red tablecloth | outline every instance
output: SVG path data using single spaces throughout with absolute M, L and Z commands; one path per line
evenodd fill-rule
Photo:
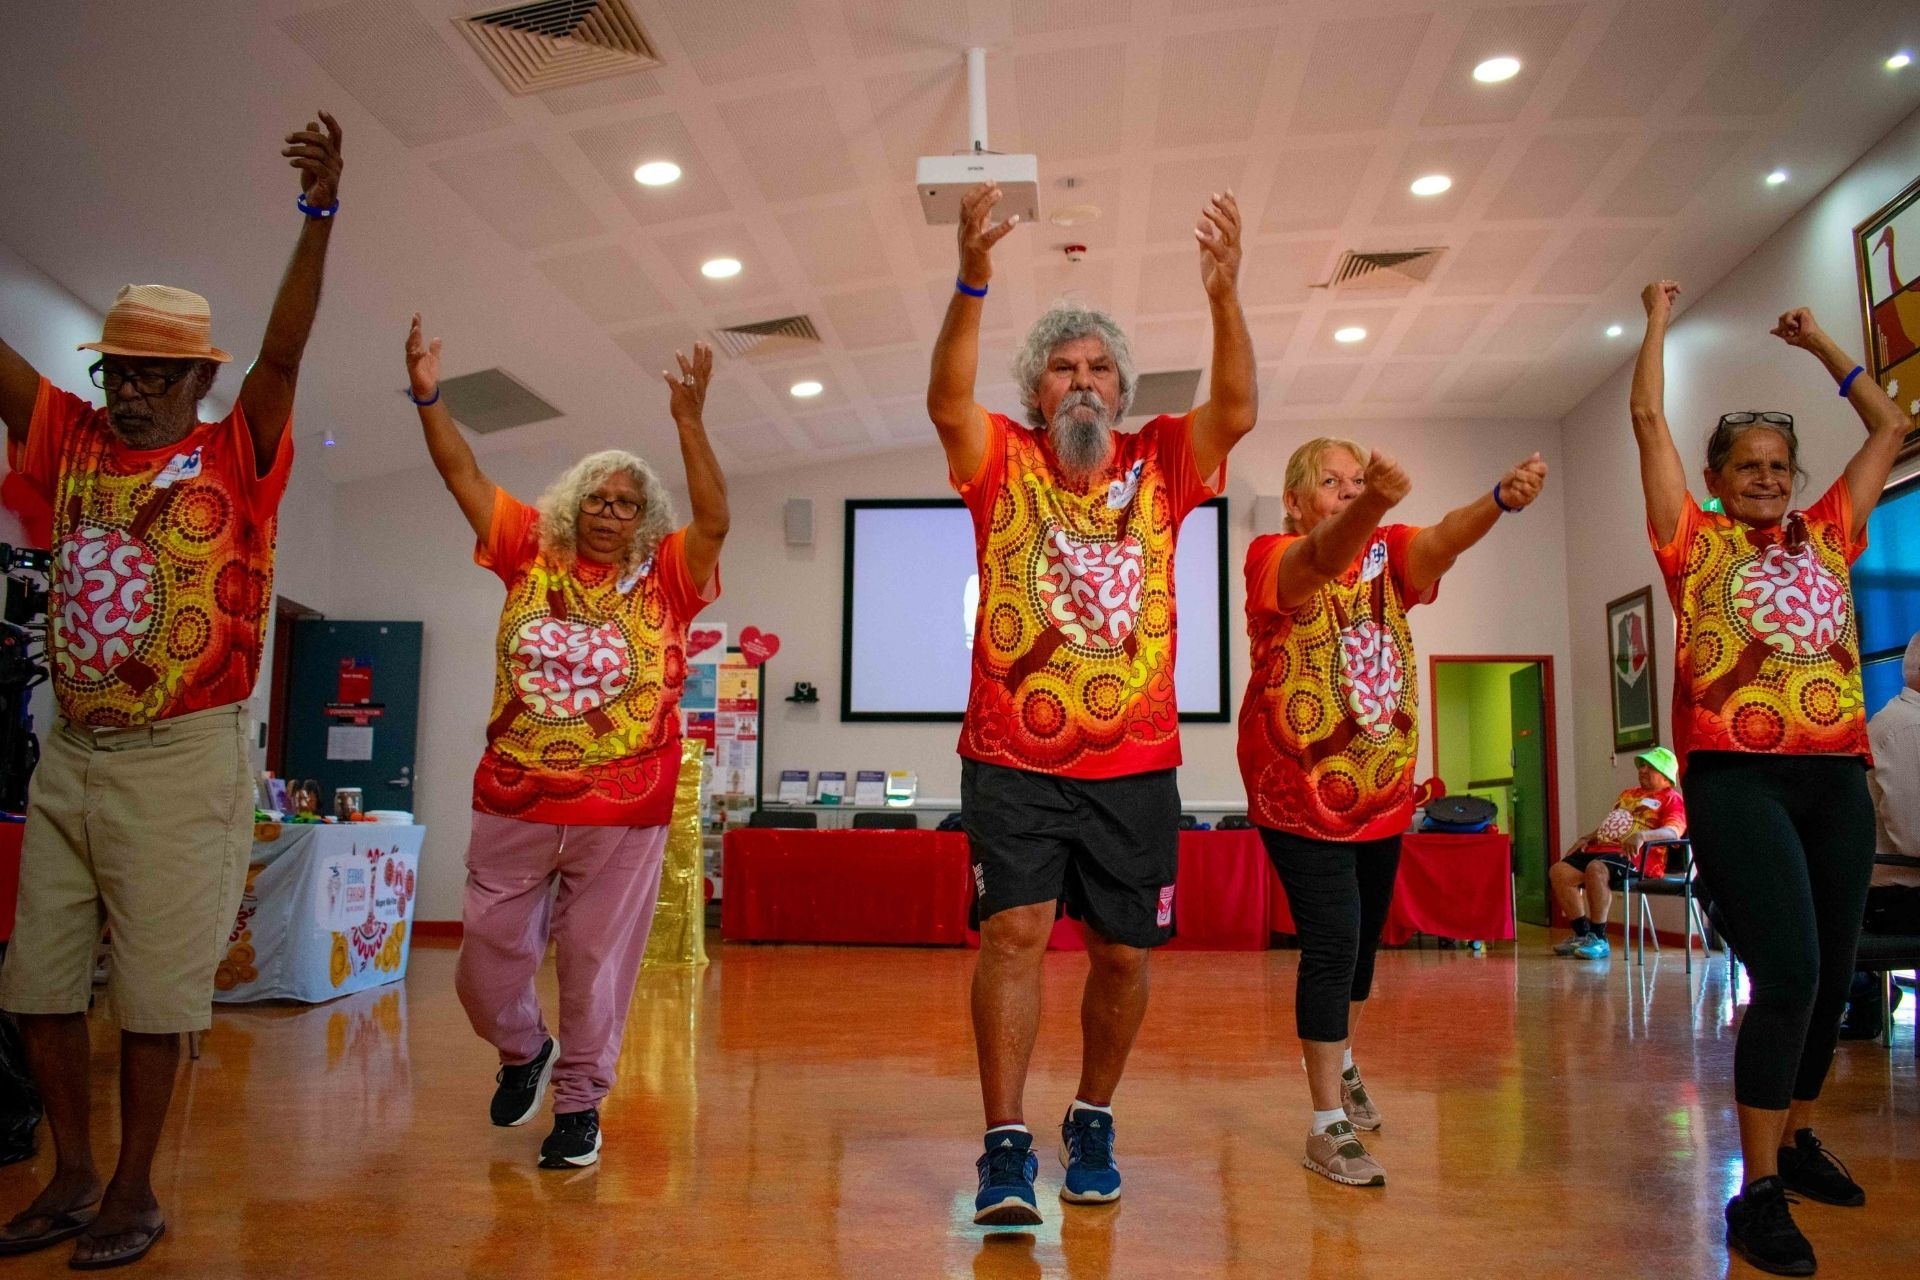
M 959 831 L 743 829 L 725 835 L 721 935 L 728 941 L 756 941 L 959 945 L 963 942 L 971 891 L 968 845 Z
M 1505 833 L 1494 832 L 1469 835 L 1410 833 L 1404 836 L 1394 897 L 1383 933 L 1383 943 L 1402 946 L 1417 932 L 1457 939 L 1506 940 L 1514 939 L 1510 841 Z M 1269 867 L 1270 926 L 1274 932 L 1293 934 L 1296 930 L 1282 886 Z
M 24 823 L 12 821 L 0 822 L 0 941 L 10 941 L 16 913 Z

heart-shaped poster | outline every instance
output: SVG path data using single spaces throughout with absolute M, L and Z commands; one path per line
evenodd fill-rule
M 685 653 L 688 661 L 700 661 L 713 662 L 724 648 L 727 628 L 723 625 L 706 625 L 691 627 L 687 634 Z
M 749 626 L 740 631 L 739 648 L 749 667 L 759 667 L 778 652 L 781 641 L 776 634 L 762 632 L 757 627 Z

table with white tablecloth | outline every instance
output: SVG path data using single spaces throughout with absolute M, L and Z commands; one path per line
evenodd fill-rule
M 215 977 L 215 1001 L 226 1003 L 288 998 L 313 1003 L 400 980 L 407 968 L 424 827 L 415 824 L 284 824 L 273 839 L 254 842 L 242 901 Z

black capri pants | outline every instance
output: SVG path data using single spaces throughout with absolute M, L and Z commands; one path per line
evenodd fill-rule
M 1301 955 L 1296 981 L 1295 1010 L 1298 1037 L 1317 1042 L 1340 1042 L 1348 1038 L 1350 1003 L 1366 1001 L 1370 993 L 1377 949 L 1394 891 L 1401 846 L 1399 835 L 1366 842 L 1325 842 L 1262 826 L 1259 833 L 1286 893 L 1296 926 Z
M 1741 1106 L 1784 1111 L 1792 1100 L 1816 1100 L 1829 1070 L 1851 981 L 1873 864 L 1876 824 L 1863 761 L 1857 757 L 1695 752 L 1688 761 L 1685 794 L 1696 866 L 1723 920 L 1726 936 L 1750 972 L 1752 998 L 1738 1032 L 1735 1056 L 1735 1098 Z

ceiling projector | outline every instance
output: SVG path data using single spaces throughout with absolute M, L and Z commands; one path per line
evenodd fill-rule
M 987 150 L 985 51 L 975 47 L 967 51 L 970 151 L 951 155 L 918 157 L 916 173 L 917 194 L 929 225 L 958 224 L 962 199 L 976 185 L 988 182 L 998 183 L 1003 196 L 990 215 L 995 223 L 1016 216 L 1030 223 L 1039 217 L 1037 156 L 996 154 Z

